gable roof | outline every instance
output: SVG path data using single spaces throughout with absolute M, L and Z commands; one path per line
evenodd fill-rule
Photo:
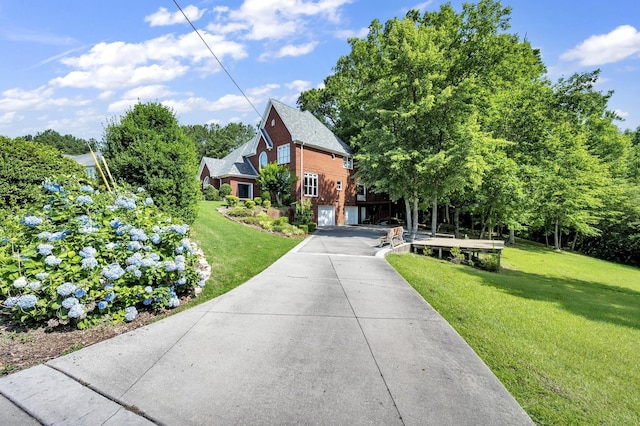
M 205 164 L 208 168 L 210 176 L 214 177 L 239 176 L 257 178 L 258 174 L 254 167 L 248 160 L 246 156 L 250 154 L 254 143 L 254 138 L 234 150 L 223 159 L 219 159 L 208 157 L 203 157 L 201 162 L 199 174 L 200 176 Z
M 80 164 L 86 167 L 94 167 L 97 165 L 96 164 L 93 157 L 90 152 L 85 154 L 75 155 L 71 155 L 63 154 L 63 156 L 74 160 Z M 96 154 L 96 156 L 98 155 L 100 154 Z
M 318 149 L 345 156 L 351 156 L 353 153 L 349 146 L 345 143 L 308 111 L 301 111 L 286 105 L 274 99 L 270 99 L 261 126 L 264 127 L 264 122 L 267 118 L 269 110 L 271 106 L 275 109 L 290 133 L 294 143 L 302 143 L 306 146 L 311 146 Z

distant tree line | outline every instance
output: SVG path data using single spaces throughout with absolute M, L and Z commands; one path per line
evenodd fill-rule
M 607 107 L 612 92 L 602 93 L 594 89 L 599 77 L 599 70 L 550 81 L 539 51 L 520 37 L 508 32 L 510 9 L 493 0 L 483 0 L 476 4 L 465 3 L 460 13 L 447 4 L 433 12 L 409 11 L 404 18 L 394 18 L 383 24 L 374 19 L 366 37 L 350 39 L 351 53 L 340 58 L 321 88 L 302 92 L 297 105 L 312 112 L 355 150 L 359 180 L 373 192 L 386 192 L 395 200 L 404 200 L 408 227 L 415 234 L 421 212 L 431 213 L 430 230 L 435 235 L 443 211 L 451 212 L 458 236 L 462 225 L 483 237 L 508 231 L 512 243 L 516 234 L 544 241 L 558 249 L 569 247 L 607 259 L 640 265 L 640 130 L 620 132 L 615 123 L 621 119 Z

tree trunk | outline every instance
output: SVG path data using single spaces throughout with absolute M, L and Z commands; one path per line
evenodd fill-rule
M 406 196 L 404 199 L 404 205 L 405 211 L 407 218 L 407 231 L 411 232 L 413 228 L 413 222 L 411 219 L 412 212 L 411 211 L 411 203 L 410 205 L 409 200 Z
M 437 202 L 438 198 L 435 194 L 432 199 L 432 206 L 431 227 L 431 236 L 434 237 L 436 236 L 437 228 L 437 209 L 438 205 Z
M 413 214 L 411 234 L 411 239 L 412 241 L 416 239 L 418 228 L 418 221 L 419 205 L 419 201 L 417 197 L 413 199 Z
M 455 208 L 454 206 L 454 217 L 455 229 L 455 233 L 454 231 L 455 238 L 460 238 L 460 225 L 459 220 L 460 212 L 460 208 L 456 206 Z
M 557 219 L 555 220 L 554 229 L 554 247 L 556 250 L 560 250 L 559 231 L 559 220 Z
M 489 210 L 487 213 L 486 218 L 483 217 L 482 220 L 482 225 L 480 234 L 479 238 L 482 239 L 483 239 L 485 231 L 486 228 L 491 215 L 491 208 L 489 208 Z
M 277 205 L 280 206 L 282 206 L 281 197 L 280 199 L 280 195 L 281 194 L 277 193 L 275 195 Z
M 580 233 L 576 232 L 575 236 L 571 244 L 571 250 L 574 251 L 575 251 L 575 249 L 579 234 Z
M 515 232 L 513 229 L 509 229 L 509 234 L 508 245 L 512 245 L 511 246 L 515 245 Z
M 449 204 L 446 204 L 445 207 L 445 217 L 444 222 L 449 223 L 447 224 L 451 223 L 450 219 Z

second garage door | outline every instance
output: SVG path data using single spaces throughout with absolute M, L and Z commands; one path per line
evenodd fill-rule
M 345 225 L 357 225 L 358 223 L 358 207 L 356 206 L 345 206 Z
M 318 226 L 331 226 L 335 225 L 335 206 L 318 206 Z

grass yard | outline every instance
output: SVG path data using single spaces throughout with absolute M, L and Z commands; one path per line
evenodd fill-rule
M 265 269 L 299 243 L 305 237 L 297 238 L 289 238 L 256 230 L 226 218 L 215 210 L 222 205 L 222 202 L 202 201 L 198 217 L 192 227 L 192 235 L 204 252 L 208 261 L 212 268 L 212 274 L 203 291 L 195 301 L 200 303 L 222 294 L 238 286 Z
M 620 425 L 640 424 L 640 269 L 615 264 L 571 253 L 555 252 L 539 246 L 523 245 L 517 248 L 505 248 L 502 259 L 503 269 L 499 275 L 419 255 L 390 255 L 386 258 L 407 280 L 467 341 L 538 424 L 597 424 Z

